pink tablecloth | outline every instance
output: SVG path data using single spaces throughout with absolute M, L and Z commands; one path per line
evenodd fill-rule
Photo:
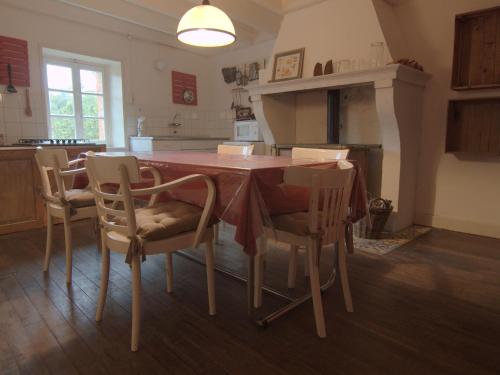
M 335 167 L 335 163 L 320 163 L 316 161 L 304 159 L 292 159 L 288 157 L 221 155 L 213 153 L 204 153 L 180 151 L 157 151 L 152 153 L 102 153 L 98 155 L 132 155 L 137 157 L 143 165 L 152 166 L 158 169 L 162 175 L 164 183 L 187 175 L 199 173 L 210 176 L 215 183 L 217 195 L 214 214 L 223 220 L 236 226 L 235 241 L 242 245 L 247 254 L 252 255 L 256 254 L 256 240 L 262 233 L 263 221 L 271 215 L 308 210 L 308 194 L 304 189 L 283 185 L 284 168 L 294 165 L 302 165 L 328 167 Z M 206 194 L 203 182 L 183 186 L 164 195 L 162 199 L 174 198 L 197 205 L 203 205 Z M 357 221 L 366 215 L 366 191 L 362 174 L 357 172 L 351 203 L 352 221 Z M 79 180 L 80 185 L 86 182 Z

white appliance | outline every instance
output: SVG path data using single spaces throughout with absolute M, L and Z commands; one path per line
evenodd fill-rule
M 234 126 L 234 141 L 264 141 L 257 121 L 253 120 L 249 120 L 247 121 L 235 121 Z

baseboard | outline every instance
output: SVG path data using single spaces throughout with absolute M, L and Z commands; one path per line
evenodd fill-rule
M 472 234 L 496 238 L 500 238 L 500 225 L 491 224 L 491 223 L 469 221 L 455 218 L 429 214 L 417 213 L 415 219 L 415 223 L 421 225 L 429 226 Z

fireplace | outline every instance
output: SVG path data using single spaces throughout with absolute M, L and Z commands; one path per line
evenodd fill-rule
M 393 201 L 394 212 L 387 226 L 390 230 L 397 231 L 409 226 L 414 222 L 417 161 L 419 146 L 421 109 L 424 88 L 429 75 L 402 65 L 392 64 L 383 67 L 367 70 L 313 77 L 290 81 L 262 84 L 249 89 L 255 114 L 267 145 L 297 144 L 299 139 L 300 143 L 313 144 L 327 144 L 338 140 L 340 144 L 360 143 L 358 138 L 361 132 L 367 141 L 361 143 L 373 143 L 382 145 L 383 153 L 381 157 L 380 195 Z M 346 92 L 358 96 L 349 109 L 359 118 L 351 122 L 352 118 L 346 118 L 346 109 L 342 110 L 342 96 Z M 328 107 L 334 108 L 332 89 L 339 93 L 338 101 L 339 111 L 328 116 Z M 334 121 L 338 121 L 338 128 L 331 127 Z M 370 133 L 373 127 L 378 127 L 378 131 Z M 338 114 L 337 120 L 331 118 Z

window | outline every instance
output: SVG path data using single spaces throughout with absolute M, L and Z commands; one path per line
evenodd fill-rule
M 105 142 L 106 136 L 105 103 L 107 99 L 103 85 L 104 79 L 104 67 L 65 61 L 45 61 L 47 110 L 48 116 L 49 132 L 50 138 L 74 138 Z

